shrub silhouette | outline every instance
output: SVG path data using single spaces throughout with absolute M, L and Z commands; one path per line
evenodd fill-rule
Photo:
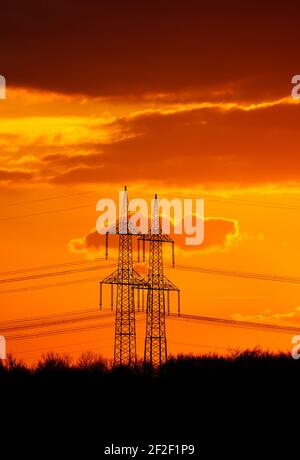
M 215 354 L 197 355 L 186 355 L 170 356 L 167 363 L 159 369 L 155 369 L 148 365 L 144 365 L 140 359 L 134 367 L 114 366 L 107 360 L 91 351 L 84 352 L 75 363 L 68 355 L 50 352 L 45 355 L 32 367 L 26 365 L 9 354 L 6 361 L 0 361 L 0 382 L 25 380 L 34 381 L 79 382 L 89 381 L 100 382 L 107 386 L 120 385 L 123 381 L 124 385 L 154 384 L 152 383 L 183 381 L 196 382 L 208 378 L 247 376 L 251 377 L 256 376 L 280 376 L 300 378 L 300 362 L 292 359 L 289 353 L 272 353 L 255 348 L 251 350 L 232 350 L 230 354 L 225 356 Z
M 76 364 L 76 368 L 80 371 L 85 371 L 91 373 L 98 372 L 102 374 L 106 372 L 108 368 L 108 361 L 104 359 L 101 355 L 98 355 L 91 351 L 87 351 L 82 353 L 78 360 Z

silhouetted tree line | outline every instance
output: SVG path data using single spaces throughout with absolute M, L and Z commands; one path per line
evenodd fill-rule
M 47 354 L 31 367 L 11 356 L 0 364 L 0 386 L 1 404 L 7 401 L 9 408 L 8 415 L 4 418 L 14 434 L 17 425 L 22 434 L 28 427 L 31 436 L 41 437 L 47 447 L 57 435 L 65 438 L 66 429 L 71 430 L 72 434 L 68 441 L 71 446 L 84 441 L 85 448 L 92 446 L 99 450 L 100 440 L 120 440 L 163 439 L 174 440 L 201 439 L 201 447 L 206 437 L 203 433 L 213 433 L 213 439 L 209 441 L 211 449 L 218 444 L 219 435 L 229 430 L 233 440 L 245 435 L 245 419 L 255 420 L 254 427 L 260 433 L 264 433 L 266 424 L 274 420 L 277 424 L 279 408 L 294 407 L 300 380 L 300 360 L 294 360 L 289 353 L 270 353 L 255 349 L 244 351 L 235 351 L 228 355 L 181 355 L 169 358 L 168 362 L 159 369 L 153 369 L 140 361 L 132 368 L 116 367 L 102 357 L 91 352 L 86 352 L 75 362 L 67 355 Z M 261 416 L 262 412 L 270 415 L 268 422 Z M 13 421 L 8 422 L 10 415 Z
M 77 361 L 73 361 L 70 356 L 65 354 L 61 355 L 50 352 L 45 355 L 34 365 L 30 366 L 10 355 L 4 361 L 0 361 L 0 383 L 24 382 L 22 383 L 37 382 L 57 383 L 64 382 L 80 383 L 89 382 L 97 384 L 102 383 L 111 386 L 118 384 L 122 381 L 127 384 L 131 383 L 135 385 L 144 384 L 156 385 L 181 380 L 192 384 L 207 378 L 230 378 L 238 376 L 255 377 L 265 377 L 280 376 L 300 378 L 300 360 L 294 360 L 289 353 L 272 353 L 258 349 L 242 351 L 234 351 L 229 355 L 224 356 L 215 354 L 199 355 L 180 355 L 169 358 L 168 362 L 158 370 L 140 361 L 133 367 L 114 367 L 111 362 L 92 352 L 84 352 Z

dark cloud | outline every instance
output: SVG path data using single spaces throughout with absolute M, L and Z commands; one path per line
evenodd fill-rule
M 101 154 L 94 153 L 81 155 L 67 155 L 60 153 L 55 154 L 51 154 L 42 156 L 42 161 L 49 164 L 49 165 L 53 165 L 58 166 L 63 169 L 73 168 L 77 166 L 81 167 L 80 169 L 87 167 L 97 167 L 101 161 Z M 70 150 L 70 146 L 67 148 Z
M 97 182 L 126 182 L 157 181 L 174 185 L 209 184 L 235 184 L 244 185 L 264 183 L 280 183 L 300 180 L 300 163 L 298 143 L 299 123 L 299 106 L 295 105 L 282 104 L 275 106 L 262 108 L 251 111 L 206 109 L 163 115 L 158 113 L 144 115 L 131 119 L 125 119 L 118 122 L 125 125 L 137 136 L 122 141 L 99 145 L 100 154 L 93 154 L 80 159 L 76 155 L 72 166 L 72 158 L 58 159 L 57 165 L 64 163 L 69 167 L 55 175 L 53 182 L 67 184 Z M 55 168 L 55 161 L 51 166 Z
M 253 99 L 283 96 L 290 93 L 292 75 L 299 73 L 298 45 L 300 36 L 299 21 L 300 4 L 295 2 L 223 1 L 176 0 L 171 2 L 166 0 L 112 0 L 108 1 L 90 0 L 76 2 L 69 0 L 13 0 L 1 4 L 0 53 L 1 73 L 7 77 L 7 84 L 47 89 L 69 93 L 73 92 L 112 97 L 138 97 L 150 93 L 173 93 L 173 97 L 181 99 L 234 98 Z
M 184 233 L 180 235 L 174 234 L 174 229 L 172 225 L 171 226 L 170 236 L 174 239 L 177 248 L 190 252 L 191 251 L 224 249 L 230 244 L 229 237 L 237 241 L 240 236 L 238 222 L 224 218 L 211 218 L 209 217 L 205 219 L 205 235 L 203 243 L 200 245 L 195 246 L 186 244 L 186 234 Z M 95 253 L 104 254 L 105 250 L 105 236 L 98 234 L 96 230 L 93 230 L 82 237 L 71 239 L 68 245 L 72 252 Z M 110 246 L 115 249 L 118 247 L 118 240 L 114 235 L 110 235 Z M 149 229 L 151 224 L 149 220 Z
M 27 172 L 19 170 L 10 170 L 0 169 L 0 181 L 3 182 L 11 182 L 11 181 L 15 183 L 28 181 L 34 177 L 34 174 L 30 172 Z

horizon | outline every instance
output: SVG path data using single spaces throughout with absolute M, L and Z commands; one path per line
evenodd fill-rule
M 179 236 L 174 234 L 176 266 L 172 270 L 170 252 L 165 253 L 165 275 L 181 290 L 181 314 L 282 326 L 288 330 L 300 330 L 300 287 L 298 261 L 300 225 L 299 212 L 300 189 L 298 140 L 300 100 L 293 96 L 298 87 L 299 65 L 297 57 L 297 15 L 280 5 L 239 4 L 235 2 L 200 5 L 192 0 L 187 6 L 175 1 L 171 7 L 133 1 L 129 4 L 114 0 L 108 4 L 90 2 L 68 6 L 68 2 L 50 2 L 52 7 L 30 0 L 25 5 L 20 4 L 12 22 L 10 5 L 1 6 L 2 25 L 0 33 L 0 72 L 6 79 L 6 99 L 0 99 L 0 123 L 1 293 L 0 324 L 40 316 L 59 315 L 99 308 L 99 281 L 112 271 L 117 251 L 113 237 L 108 262 L 96 260 L 105 257 L 105 238 L 96 233 L 96 203 L 105 197 L 117 201 L 118 191 L 127 183 L 130 198 L 139 198 L 149 203 L 156 193 L 162 199 L 205 199 L 205 240 L 200 246 L 187 246 Z M 173 354 L 237 349 L 292 350 L 294 334 L 273 329 L 232 327 L 228 324 L 167 319 L 168 352 Z M 104 328 L 10 340 L 7 332 L 7 351 L 30 363 L 38 359 L 42 350 L 68 352 L 76 359 L 85 343 L 105 357 L 113 358 L 114 328 L 112 324 Z M 143 355 L 145 324 L 140 320 L 137 324 L 137 349 L 139 357 Z M 135 268 L 144 276 L 148 266 L 140 262 Z M 107 296 L 102 306 L 111 307 Z M 93 319 L 79 324 L 96 324 Z M 23 335 L 40 329 L 28 329 Z M 46 333 L 49 326 L 39 328 Z

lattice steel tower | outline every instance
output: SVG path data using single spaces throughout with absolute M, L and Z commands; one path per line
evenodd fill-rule
M 144 282 L 142 278 L 133 268 L 132 236 L 135 234 L 133 229 L 129 229 L 128 222 L 128 201 L 127 188 L 125 187 L 123 197 L 119 223 L 116 227 L 116 232 L 119 237 L 119 243 L 118 266 L 117 270 L 100 282 L 100 309 L 102 305 L 102 284 L 112 284 L 112 307 L 113 305 L 113 284 L 117 285 L 116 306 L 115 329 L 114 360 L 114 365 L 124 365 L 131 366 L 135 364 L 136 360 L 136 333 L 135 312 L 134 289 L 143 286 Z M 106 256 L 108 246 L 106 237 Z
M 148 240 L 150 244 L 149 251 L 149 263 L 148 274 L 145 280 L 145 286 L 148 290 L 147 295 L 146 324 L 146 331 L 144 355 L 145 362 L 149 363 L 153 366 L 160 366 L 167 361 L 167 347 L 166 324 L 165 318 L 166 314 L 166 304 L 165 291 L 167 291 L 167 307 L 168 313 L 170 306 L 170 291 L 178 291 L 178 313 L 180 310 L 180 291 L 173 283 L 164 276 L 163 269 L 163 243 L 167 242 L 172 244 L 172 257 L 174 266 L 174 241 L 167 235 L 162 233 L 161 229 L 157 194 L 153 204 L 153 209 L 151 227 L 149 234 L 140 238 L 144 242 Z

